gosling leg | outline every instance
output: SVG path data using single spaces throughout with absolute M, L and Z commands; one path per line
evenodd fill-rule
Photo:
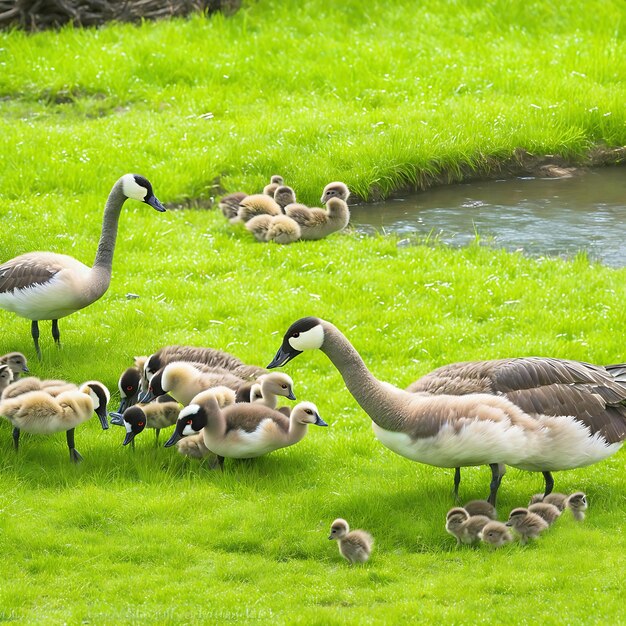
M 52 320 L 52 335 L 54 340 L 58 347 L 60 347 L 60 332 L 58 326 L 58 321 L 59 320 L 56 319 Z
M 75 463 L 82 462 L 83 458 L 77 450 L 75 449 L 74 436 L 75 429 L 73 428 L 66 431 L 66 439 L 70 454 L 70 460 Z
M 14 427 L 12 433 L 13 443 L 15 451 L 17 452 L 19 447 L 20 430 L 16 427 Z
M 160 431 L 162 429 L 158 428 L 156 429 L 155 430 L 155 446 L 158 446 Z
M 551 472 L 547 471 L 542 472 L 545 480 L 545 485 L 544 498 L 552 492 L 554 485 L 554 480 L 551 474 Z
M 43 359 L 42 358 L 41 351 L 39 345 L 39 339 L 40 333 L 38 324 L 38 320 L 32 320 L 31 327 L 31 335 L 33 339 L 37 355 L 39 360 Z

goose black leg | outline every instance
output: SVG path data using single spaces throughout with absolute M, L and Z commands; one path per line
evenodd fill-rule
M 39 345 L 39 337 L 40 333 L 38 324 L 38 320 L 32 320 L 31 327 L 31 335 L 33 339 L 37 355 L 40 361 L 42 357 L 41 352 Z
M 544 498 L 552 492 L 554 485 L 554 480 L 551 474 L 551 472 L 547 471 L 542 472 L 545 480 L 545 485 Z
M 211 462 L 210 469 L 215 469 L 219 467 L 219 468 L 222 472 L 224 468 L 224 457 L 216 454 L 216 458 Z
M 66 431 L 66 439 L 70 454 L 70 459 L 75 463 L 80 463 L 83 459 L 79 452 L 75 449 L 74 436 L 75 429 L 73 428 Z
M 19 442 L 20 432 L 19 428 L 15 427 L 12 432 L 12 434 L 14 449 L 17 451 L 19 447 Z
M 457 503 L 459 501 L 458 490 L 459 492 L 459 487 L 461 480 L 461 474 L 460 467 L 456 467 L 458 468 L 455 468 L 454 481 L 454 498 Z
M 56 319 L 52 320 L 52 335 L 54 340 L 56 344 L 60 347 L 60 332 L 58 326 L 58 321 L 59 320 Z
M 492 479 L 490 485 L 490 493 L 487 501 L 495 507 L 496 503 L 497 492 L 501 482 L 504 472 L 501 473 L 501 469 L 499 464 L 493 462 L 490 466 L 492 473 Z

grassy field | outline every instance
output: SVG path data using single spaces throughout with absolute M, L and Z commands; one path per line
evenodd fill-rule
M 341 178 L 364 197 L 376 189 L 386 192 L 436 172 L 489 167 L 518 148 L 582 159 L 593 144 L 625 145 L 623 4 L 615 3 L 465 3 L 444 7 L 439 3 L 346 3 L 341 12 L 324 4 L 262 1 L 232 17 L 113 27 L 96 31 L 0 35 L 0 155 L 0 261 L 37 248 L 69 253 L 88 263 L 93 260 L 105 196 L 118 175 L 135 170 L 148 176 L 165 204 L 209 199 L 216 187 L 254 189 L 278 171 L 309 201 L 317 200 L 326 181 Z M 284 368 L 294 378 L 296 396 L 316 403 L 329 429 L 313 428 L 299 445 L 250 462 L 227 461 L 224 473 L 214 472 L 154 443 L 150 432 L 138 437 L 136 453 L 121 446 L 122 430 L 101 431 L 95 418 L 76 432 L 76 446 L 86 460 L 76 468 L 69 463 L 64 437 L 23 436 L 19 455 L 13 453 L 9 425 L 0 422 L 0 620 L 21 624 L 184 624 L 236 622 L 257 624 L 428 623 L 624 623 L 624 451 L 593 467 L 555 474 L 558 491 L 586 490 L 591 502 L 587 521 L 578 525 L 568 516 L 533 546 L 514 545 L 500 551 L 457 547 L 444 528 L 445 513 L 452 504 L 452 472 L 400 459 L 375 441 L 370 424 L 323 353 L 305 354 Z M 270 362 L 289 324 L 303 315 L 319 315 L 343 329 L 378 378 L 404 387 L 436 366 L 455 361 L 535 354 L 607 363 L 624 361 L 626 269 L 609 269 L 585 260 L 530 259 L 477 245 L 454 251 L 434 243 L 399 246 L 395 238 L 363 238 L 351 233 L 285 247 L 257 244 L 242 227 L 232 228 L 216 210 L 175 210 L 160 214 L 130 200 L 123 209 L 111 287 L 100 302 L 60 322 L 62 350 L 54 347 L 48 323 L 42 323 L 42 363 L 36 362 L 28 322 L 0 310 L 0 352 L 25 351 L 35 375 L 83 380 L 98 377 L 114 391 L 119 373 L 138 355 L 175 343 L 219 347 L 260 366 Z M 327 537 L 330 522 L 339 515 L 376 536 L 376 550 L 367 566 L 349 569 Z M 501 517 L 541 489 L 542 476 L 510 469 L 500 490 Z M 460 495 L 466 499 L 486 496 L 490 472 L 478 468 L 465 470 Z

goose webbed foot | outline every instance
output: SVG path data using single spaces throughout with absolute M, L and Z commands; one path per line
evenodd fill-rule
M 461 471 L 460 467 L 456 467 L 458 468 L 455 468 L 454 481 L 454 488 L 453 493 L 455 502 L 459 503 L 459 494 L 458 496 L 460 481 L 461 483 Z
M 60 332 L 58 326 L 58 320 L 54 319 L 53 321 L 52 319 L 52 335 L 57 347 L 60 347 Z
M 31 327 L 31 335 L 33 339 L 36 352 L 39 360 L 41 360 L 42 356 L 39 344 L 39 339 L 40 333 L 38 324 L 38 320 L 32 320 Z
M 75 448 L 74 435 L 75 429 L 72 428 L 67 431 L 66 434 L 67 443 L 70 455 L 70 460 L 75 463 L 82 462 L 83 458 L 80 454 Z
M 545 481 L 545 485 L 544 498 L 552 492 L 554 485 L 554 480 L 551 474 L 551 472 L 547 471 L 543 471 L 542 473 L 544 477 Z
M 19 442 L 20 432 L 19 428 L 15 427 L 12 432 L 13 444 L 15 451 L 17 451 L 19 447 Z

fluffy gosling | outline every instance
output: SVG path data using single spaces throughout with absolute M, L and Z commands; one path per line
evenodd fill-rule
M 0 365 L 0 397 L 5 389 L 12 383 L 13 379 L 13 373 L 8 365 Z
M 551 526 L 561 514 L 561 512 L 558 507 L 552 504 L 544 502 L 537 502 L 528 506 L 529 511 L 538 515 L 544 519 Z
M 13 352 L 0 356 L 0 365 L 7 365 L 11 370 L 13 374 L 13 380 L 18 380 L 22 372 L 29 372 L 25 355 L 19 352 Z
M 329 540 L 337 540 L 340 554 L 352 565 L 357 562 L 361 563 L 365 562 L 369 559 L 372 549 L 374 541 L 372 536 L 367 532 L 363 530 L 356 530 L 350 531 L 348 523 L 346 520 L 339 518 L 332 522 L 330 531 Z
M 567 498 L 566 507 L 571 510 L 575 520 L 582 521 L 585 519 L 585 513 L 588 507 L 587 497 L 584 493 L 579 491 L 572 494 Z
M 498 521 L 492 520 L 484 526 L 479 533 L 479 537 L 482 542 L 491 546 L 494 548 L 498 548 L 513 541 L 513 537 L 508 527 L 503 523 Z
M 565 509 L 567 497 L 569 497 L 565 494 L 556 492 L 552 492 L 544 497 L 544 494 L 539 493 L 532 496 L 530 500 L 529 505 L 537 503 L 542 502 L 554 505 L 561 511 Z
M 446 531 L 457 539 L 457 546 L 462 544 L 473 544 L 479 540 L 479 534 L 485 525 L 491 521 L 489 517 L 482 515 L 477 515 L 471 516 L 464 508 L 458 507 L 454 507 L 447 512 L 446 519 Z
M 469 514 L 471 516 L 475 516 L 480 515 L 485 516 L 493 520 L 497 520 L 497 513 L 495 507 L 491 503 L 486 500 L 473 500 L 466 503 L 463 507 Z
M 525 544 L 531 539 L 535 539 L 544 531 L 549 527 L 548 523 L 541 517 L 525 508 L 520 507 L 512 510 L 506 523 L 507 526 L 511 527 L 519 534 L 521 543 Z

